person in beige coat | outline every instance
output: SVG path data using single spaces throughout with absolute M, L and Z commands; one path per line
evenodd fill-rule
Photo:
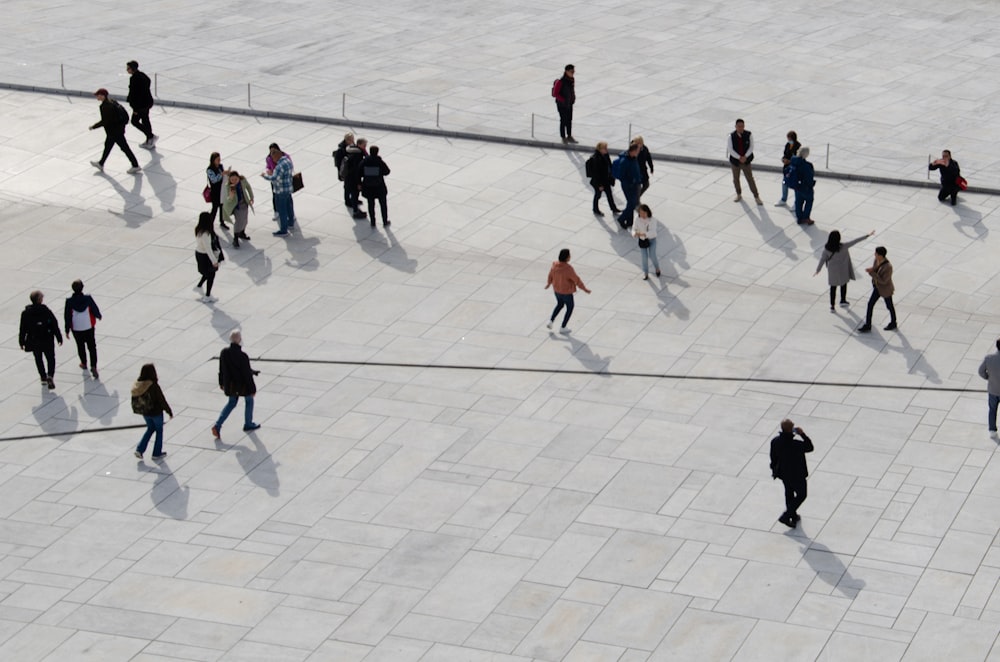
M 892 277 L 893 269 L 887 258 L 887 251 L 885 247 L 880 246 L 875 249 L 875 258 L 872 267 L 866 268 L 866 272 L 872 277 L 873 290 L 868 303 L 865 324 L 858 329 L 859 332 L 870 332 L 873 309 L 878 299 L 883 298 L 891 317 L 890 323 L 883 329 L 888 330 L 895 330 L 897 326 L 896 313 L 892 299 L 894 288 Z

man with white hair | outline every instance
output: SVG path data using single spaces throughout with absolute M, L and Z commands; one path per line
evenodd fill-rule
M 795 213 L 798 225 L 813 225 L 814 221 L 810 218 L 814 199 L 815 178 L 813 165 L 807 161 L 810 151 L 809 147 L 800 147 L 796 156 L 791 159 L 788 169 L 785 174 L 785 181 L 789 187 L 795 190 Z
M 251 369 L 249 358 L 241 346 L 242 341 L 241 332 L 237 330 L 230 334 L 231 345 L 221 351 L 219 359 L 219 385 L 229 399 L 211 430 L 213 437 L 219 438 L 222 425 L 236 406 L 239 398 L 243 397 L 245 401 L 244 431 L 252 431 L 262 427 L 253 421 L 254 398 L 256 391 L 254 376 L 259 375 L 259 371 Z

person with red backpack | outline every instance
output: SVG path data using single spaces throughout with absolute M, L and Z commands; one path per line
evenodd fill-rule
M 100 161 L 91 161 L 91 165 L 103 171 L 105 161 L 108 157 L 113 146 L 117 145 L 131 162 L 131 168 L 126 171 L 130 174 L 138 174 L 142 170 L 134 154 L 131 150 L 125 138 L 125 129 L 129 122 L 129 113 L 116 101 L 110 97 L 107 88 L 100 88 L 93 94 L 100 102 L 101 120 L 89 127 L 91 131 L 103 126 L 106 134 L 104 149 Z
M 564 69 L 564 73 L 562 77 L 554 81 L 552 89 L 552 95 L 555 99 L 560 120 L 559 131 L 563 143 L 578 143 L 572 135 L 572 122 L 573 106 L 575 102 L 575 68 L 573 64 L 567 64 Z

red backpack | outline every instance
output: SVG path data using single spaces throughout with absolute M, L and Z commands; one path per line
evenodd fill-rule
M 554 80 L 552 87 L 551 96 L 554 98 L 559 98 L 561 94 L 561 77 Z

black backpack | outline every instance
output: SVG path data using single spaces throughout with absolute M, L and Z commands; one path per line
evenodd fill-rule
M 597 173 L 597 155 L 593 155 L 585 162 L 585 173 L 588 178 L 594 178 Z
M 124 129 L 129 123 L 130 118 L 128 112 L 121 104 L 113 100 L 111 102 L 115 111 L 115 117 L 119 126 Z
M 135 414 L 144 415 L 152 415 L 154 404 L 152 392 L 152 388 L 150 388 L 138 396 L 132 396 L 131 400 L 132 410 Z

